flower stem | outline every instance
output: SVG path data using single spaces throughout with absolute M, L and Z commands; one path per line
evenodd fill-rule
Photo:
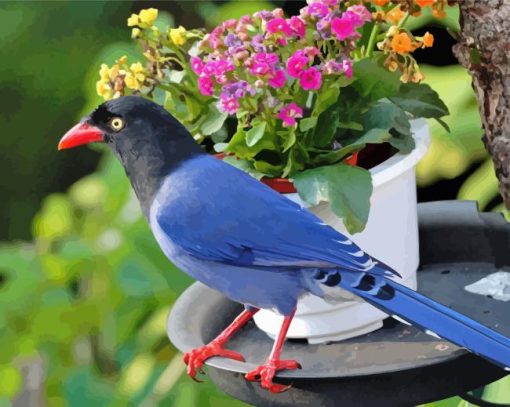
M 378 32 L 379 34 L 380 29 L 379 24 L 375 23 L 372 29 L 372 31 L 367 45 L 366 54 L 367 57 L 372 57 L 374 50 L 375 45 L 377 38 Z

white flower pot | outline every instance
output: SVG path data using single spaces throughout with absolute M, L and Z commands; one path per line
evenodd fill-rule
M 393 268 L 402 275 L 401 283 L 416 290 L 417 279 L 416 274 L 419 263 L 419 253 L 415 167 L 419 160 L 426 154 L 430 141 L 429 129 L 426 120 L 420 119 L 412 121 L 412 131 L 417 147 L 409 154 L 397 154 L 370 170 L 374 189 L 371 198 L 371 207 L 368 222 L 363 232 L 353 235 L 347 233 L 342 221 L 331 211 L 329 204 L 324 202 L 309 209 L 337 230 L 348 236 L 366 252 Z M 309 343 L 321 343 L 341 340 L 365 334 L 380 328 L 387 315 L 360 299 L 346 292 L 346 300 L 331 305 L 318 297 L 308 294 L 299 299 L 296 313 L 288 332 L 287 338 L 306 338 Z M 262 310 L 253 317 L 258 327 L 272 337 L 276 336 L 281 326 L 283 317 L 269 310 Z M 290 199 L 303 205 L 298 194 L 284 194 Z

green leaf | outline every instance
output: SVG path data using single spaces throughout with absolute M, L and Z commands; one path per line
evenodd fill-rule
M 373 129 L 378 129 L 375 133 L 384 132 L 388 132 L 393 136 L 387 140 L 395 147 L 404 153 L 410 152 L 414 147 L 414 140 L 411 135 L 409 118 L 404 110 L 386 99 L 383 99 L 379 101 L 363 115 L 363 127 L 368 130 Z
M 261 138 L 255 145 L 247 146 L 246 133 L 242 127 L 238 127 L 236 133 L 234 134 L 227 147 L 224 151 L 233 152 L 238 158 L 252 158 L 256 155 L 261 151 L 265 149 L 270 150 L 276 150 L 275 140 L 274 139 L 275 135 L 271 133 L 267 132 Z
M 266 122 L 258 122 L 254 123 L 251 129 L 246 132 L 246 143 L 248 147 L 252 147 L 259 142 L 262 138 L 264 134 L 266 126 Z
M 373 101 L 386 97 L 393 97 L 397 94 L 401 85 L 399 74 L 395 72 L 391 72 L 381 65 L 375 60 L 370 58 L 366 58 L 354 63 L 353 70 L 356 80 L 353 84 L 354 88 L 364 97 L 368 98 Z
M 329 83 L 325 82 L 317 96 L 315 104 L 315 108 L 312 114 L 316 117 L 327 110 L 331 106 L 335 104 L 339 98 L 340 92 L 339 88 L 333 83 Z
M 440 118 L 449 114 L 448 108 L 438 95 L 429 85 L 423 84 L 408 83 L 402 85 L 397 96 L 390 98 L 391 101 L 404 110 L 410 113 L 417 118 L 432 118 L 437 119 L 440 124 L 447 127 L 445 123 Z
M 370 204 L 369 200 L 372 193 L 372 185 L 370 172 L 359 167 L 355 167 L 348 165 L 341 164 L 332 166 L 325 166 L 304 171 L 294 176 L 293 181 L 300 196 L 307 203 L 314 206 L 323 201 L 329 202 L 334 213 L 343 220 L 344 225 L 351 234 L 362 231 L 368 219 Z
M 283 138 L 283 142 L 282 146 L 283 148 L 282 152 L 284 152 L 284 153 L 290 149 L 296 142 L 296 130 L 294 127 L 290 127 L 285 131 L 279 132 L 279 135 Z
M 248 173 L 257 179 L 261 179 L 264 175 L 264 174 L 256 170 L 247 159 L 239 159 L 233 156 L 227 156 L 223 158 L 223 161 L 231 165 Z
M 306 117 L 308 118 L 304 118 L 299 121 L 299 127 L 300 131 L 305 132 L 315 127 L 317 123 L 317 117 Z
M 331 106 L 325 111 L 321 114 L 317 123 L 313 136 L 314 145 L 318 147 L 326 147 L 332 142 L 335 132 L 337 128 L 340 115 L 340 105 L 336 104 Z
M 205 119 L 201 126 L 201 130 L 202 134 L 206 135 L 210 135 L 216 132 L 221 129 L 228 115 L 227 113 L 221 113 L 211 104 L 209 108 Z
M 391 138 L 389 131 L 384 129 L 373 128 L 371 129 L 351 143 L 337 150 L 317 155 L 313 160 L 313 165 L 328 165 L 337 163 L 351 155 L 355 152 L 361 150 L 367 143 L 378 144 L 387 141 Z

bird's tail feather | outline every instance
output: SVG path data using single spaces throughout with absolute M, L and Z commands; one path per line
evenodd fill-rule
M 432 335 L 445 339 L 459 346 L 464 347 L 476 354 L 510 371 L 510 339 L 495 331 L 417 292 L 380 275 L 347 271 L 342 270 L 337 272 L 340 278 L 339 286 L 361 297 L 368 302 L 390 315 L 395 315 Z

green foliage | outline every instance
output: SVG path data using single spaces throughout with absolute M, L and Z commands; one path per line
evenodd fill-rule
M 347 229 L 353 233 L 357 232 L 362 230 L 368 219 L 369 205 L 369 199 L 372 192 L 371 176 L 369 172 L 361 168 L 342 164 L 332 166 L 324 166 L 299 173 L 293 179 L 300 196 L 304 201 L 311 205 L 317 205 L 321 202 L 325 201 L 330 203 L 334 212 L 338 217 L 342 218 Z

